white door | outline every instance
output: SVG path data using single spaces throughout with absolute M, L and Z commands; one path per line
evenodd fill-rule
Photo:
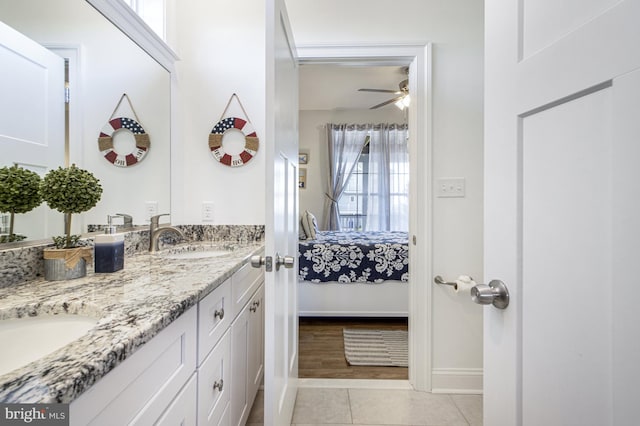
M 288 19 L 283 0 L 268 0 L 267 4 L 267 93 L 266 100 L 267 122 L 267 138 L 264 144 L 266 155 L 266 229 L 265 256 L 272 259 L 272 267 L 265 267 L 265 425 L 288 425 L 291 421 L 297 390 L 298 355 L 297 332 L 297 225 L 298 221 L 297 202 L 298 132 L 297 69 L 294 44 L 288 24 Z M 291 261 L 287 266 L 278 264 L 278 259 L 287 259 Z
M 486 0 L 485 77 L 485 278 L 503 280 L 510 290 L 511 304 L 503 310 L 485 306 L 484 353 L 485 369 L 484 424 L 492 426 L 537 425 L 626 425 L 637 424 L 640 342 L 640 286 L 637 270 L 640 234 L 640 69 L 640 1 L 601 0 L 575 1 L 537 0 Z
M 17 165 L 43 175 L 49 170 L 64 165 L 65 142 L 64 103 L 64 60 L 37 43 L 0 21 L 0 123 L 0 167 Z M 45 206 L 41 206 L 28 213 L 16 215 L 15 233 L 25 235 L 29 238 L 44 238 L 58 232 L 62 232 L 62 214 L 51 214 Z

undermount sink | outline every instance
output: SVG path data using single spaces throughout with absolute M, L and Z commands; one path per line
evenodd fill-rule
M 228 255 L 233 252 L 233 247 L 225 244 L 192 244 L 180 245 L 171 248 L 156 252 L 157 255 L 165 259 L 172 259 L 176 260 L 189 259 L 203 259 L 219 257 Z
M 200 259 L 216 257 L 223 256 L 230 254 L 230 251 L 224 250 L 204 250 L 202 251 L 185 251 L 165 254 L 164 257 L 171 259 Z
M 40 315 L 31 317 L 15 318 L 0 320 L 0 342 L 2 342 L 2 350 L 0 350 L 0 376 L 28 364 L 49 354 L 79 338 L 92 328 L 99 322 L 97 318 L 80 315 L 68 314 L 60 314 L 56 315 Z

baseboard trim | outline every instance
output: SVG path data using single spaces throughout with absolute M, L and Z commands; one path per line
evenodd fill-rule
M 408 380 L 390 380 L 368 379 L 312 379 L 300 378 L 298 381 L 298 388 L 340 388 L 363 389 L 398 389 L 409 390 L 413 389 Z
M 433 388 L 431 392 L 441 394 L 483 394 L 483 373 L 482 369 L 434 369 L 432 377 Z M 298 381 L 298 388 L 338 388 L 381 389 L 397 389 L 412 390 L 413 388 L 408 380 L 386 380 L 364 379 L 310 379 L 300 378 Z
M 448 369 L 432 369 L 432 393 L 461 394 L 483 394 L 483 371 L 481 368 L 475 369 L 460 369 L 456 368 Z
M 382 317 L 390 317 L 407 318 L 409 315 L 407 311 L 376 311 L 372 310 L 362 311 L 322 311 L 306 310 L 298 312 L 299 317 L 369 317 L 373 318 Z

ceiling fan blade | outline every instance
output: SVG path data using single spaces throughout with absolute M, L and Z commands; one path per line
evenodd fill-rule
M 404 98 L 404 96 L 399 96 L 395 98 L 394 98 L 379 104 L 370 107 L 370 109 L 376 109 L 380 107 L 385 106 L 389 104 L 394 103 Z
M 383 89 L 373 89 L 365 88 L 361 88 L 357 90 L 360 91 L 369 92 L 386 93 L 400 94 L 401 92 L 395 90 Z

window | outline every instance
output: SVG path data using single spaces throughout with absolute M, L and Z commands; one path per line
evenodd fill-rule
M 377 126 L 372 130 L 348 180 L 338 204 L 340 225 L 342 230 L 363 231 L 408 231 L 409 162 L 406 126 Z
M 368 191 L 368 161 L 369 145 L 367 144 L 363 149 L 351 175 L 348 181 L 345 189 L 338 203 L 341 229 L 347 231 L 364 231 L 366 222 L 366 207 L 365 198 Z
M 0 213 L 0 236 L 7 235 L 8 235 L 9 231 L 10 214 L 6 214 Z
M 164 0 L 123 0 L 136 14 L 142 18 L 145 22 L 161 39 L 166 41 L 165 26 L 165 9 Z

